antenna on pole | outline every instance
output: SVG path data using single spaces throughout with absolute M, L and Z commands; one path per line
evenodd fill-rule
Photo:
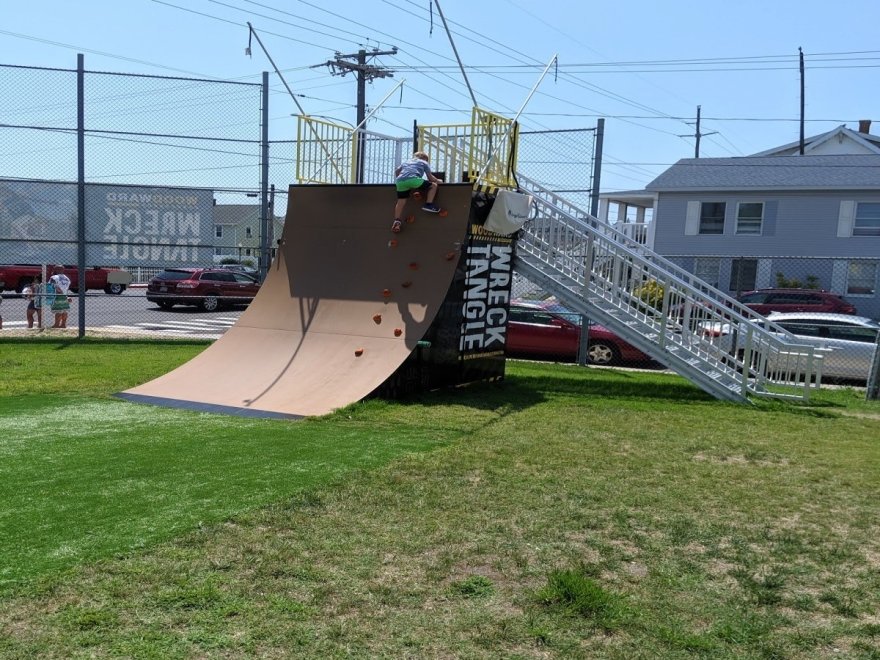
M 433 0 L 435 6 L 436 6 L 442 21 L 453 51 L 458 63 L 471 98 L 474 107 L 478 107 L 478 104 L 470 84 L 464 67 L 459 55 L 446 21 L 445 17 L 439 4 L 438 0 Z
M 258 34 L 249 21 L 247 23 L 249 30 L 249 45 L 246 49 L 246 54 L 250 56 L 250 37 L 256 37 L 258 43 L 284 85 L 288 93 L 300 111 L 301 114 L 306 115 L 306 113 L 299 102 L 269 53 L 265 47 Z

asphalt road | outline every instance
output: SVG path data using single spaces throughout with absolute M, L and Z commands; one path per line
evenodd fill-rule
M 137 336 L 180 336 L 196 338 L 217 338 L 235 323 L 245 307 L 239 306 L 207 312 L 195 307 L 175 307 L 167 312 L 145 299 L 145 288 L 127 289 L 122 295 L 109 295 L 99 291 L 90 291 L 85 298 L 85 318 L 87 332 Z M 3 330 L 26 330 L 26 300 L 14 293 L 4 292 L 0 312 L 3 318 Z M 74 330 L 79 327 L 79 312 L 80 298 L 73 295 L 67 327 Z M 48 313 L 43 325 L 52 326 L 53 315 Z

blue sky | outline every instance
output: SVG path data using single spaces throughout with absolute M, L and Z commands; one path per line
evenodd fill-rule
M 797 140 L 799 109 L 798 47 L 806 55 L 806 135 L 814 135 L 844 124 L 855 129 L 860 118 L 880 121 L 880 53 L 875 26 L 880 24 L 880 2 L 840 0 L 832 4 L 815 0 L 741 0 L 737 2 L 535 0 L 439 0 L 480 107 L 513 117 L 537 82 L 544 66 L 557 54 L 559 64 L 544 78 L 520 119 L 524 130 L 592 128 L 600 116 L 606 119 L 602 191 L 640 189 L 672 163 L 694 155 L 693 124 L 697 105 L 702 107 L 703 157 L 743 156 Z M 0 31 L 1 63 L 73 69 L 78 51 L 85 54 L 86 69 L 255 81 L 272 66 L 255 41 L 249 58 L 247 21 L 251 21 L 306 112 L 354 124 L 355 78 L 332 75 L 323 64 L 337 53 L 354 53 L 360 48 L 400 51 L 374 61 L 393 71 L 393 77 L 378 79 L 367 87 L 367 104 L 377 104 L 402 80 L 406 80 L 377 113 L 368 128 L 388 135 L 409 135 L 414 119 L 423 124 L 467 122 L 472 103 L 440 17 L 428 0 L 334 0 L 123 0 L 44 0 L 39 4 L 5 1 Z M 273 72 L 270 111 L 277 137 L 295 137 L 295 121 L 285 119 L 298 111 Z M 546 167 L 559 169 L 578 159 L 576 143 L 561 141 Z

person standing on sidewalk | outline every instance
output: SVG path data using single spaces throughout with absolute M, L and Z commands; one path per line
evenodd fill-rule
M 64 265 L 56 265 L 53 269 L 53 274 L 50 278 L 46 288 L 52 287 L 54 294 L 51 305 L 51 309 L 54 314 L 54 323 L 53 328 L 66 328 L 68 315 L 70 307 L 70 301 L 68 294 L 71 282 L 68 276 L 64 274 Z

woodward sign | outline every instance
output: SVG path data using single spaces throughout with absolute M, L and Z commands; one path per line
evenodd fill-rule
M 213 212 L 213 190 L 157 188 L 85 184 L 85 233 L 87 266 L 183 266 L 210 262 L 214 229 Z M 78 185 L 69 183 L 0 180 L 0 241 L 4 254 L 3 261 L 15 263 L 76 263 L 78 252 Z
M 213 226 L 213 191 L 130 188 L 110 188 L 102 186 L 87 188 L 86 207 L 90 222 L 89 240 L 100 243 L 102 255 L 93 259 L 109 265 L 120 264 L 142 266 L 186 265 L 210 261 Z

